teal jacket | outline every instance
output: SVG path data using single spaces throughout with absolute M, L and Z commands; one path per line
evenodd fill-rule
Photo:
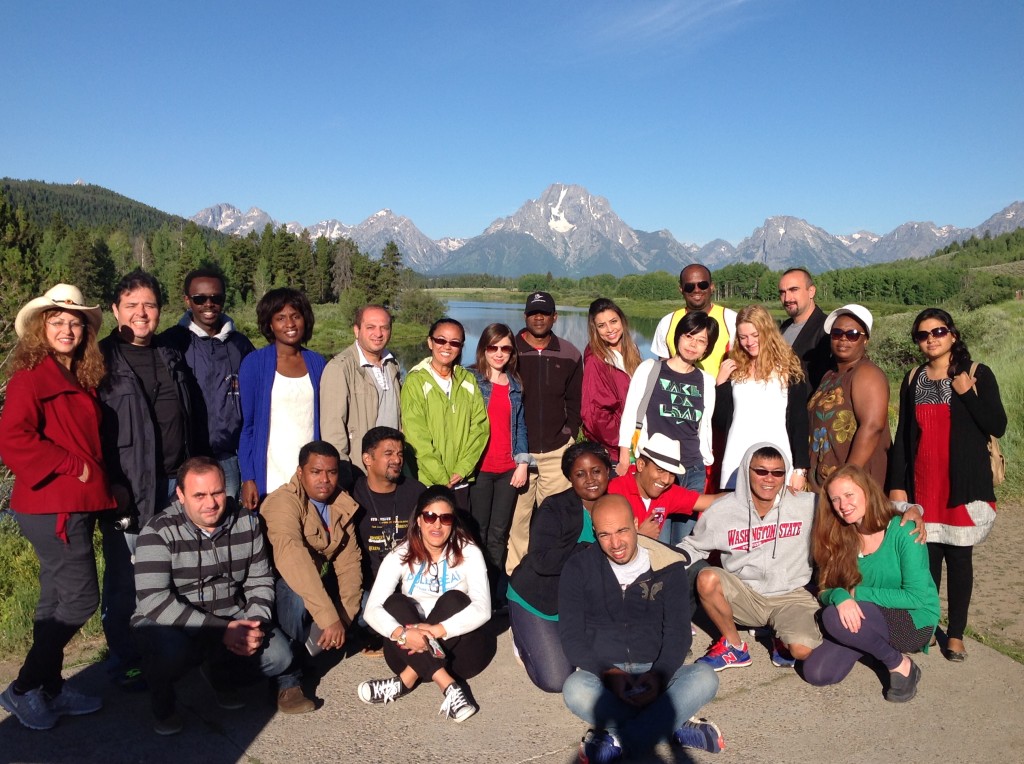
M 401 392 L 402 421 L 407 443 L 412 449 L 418 471 L 418 480 L 426 485 L 447 485 L 455 473 L 465 480 L 472 479 L 488 441 L 490 431 L 485 403 L 473 374 L 461 366 L 453 366 L 451 399 L 441 390 L 429 369 L 428 357 L 415 366 L 408 374 Z
M 916 628 L 934 627 L 938 624 L 940 610 L 939 597 L 929 569 L 928 545 L 916 543 L 910 535 L 913 525 L 900 526 L 901 517 L 897 515 L 889 522 L 881 545 L 874 553 L 860 558 L 857 563 L 862 576 L 862 582 L 854 588 L 855 600 L 872 602 L 881 607 L 905 610 L 909 612 Z M 830 588 L 819 593 L 824 605 L 837 605 L 851 598 L 850 592 L 842 588 Z

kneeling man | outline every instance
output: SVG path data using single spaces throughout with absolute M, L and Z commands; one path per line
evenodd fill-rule
M 715 724 L 693 716 L 717 693 L 718 679 L 713 670 L 704 664 L 682 665 L 691 643 L 689 598 L 685 556 L 654 541 L 638 536 L 637 522 L 626 498 L 608 494 L 596 501 L 591 514 L 597 543 L 568 558 L 559 584 L 559 633 L 567 660 L 580 668 L 568 677 L 563 688 L 563 699 L 570 710 L 593 727 L 580 744 L 579 761 L 609 761 L 643 752 L 666 740 L 712 752 L 724 749 L 723 737 Z
M 145 675 L 151 691 L 156 733 L 168 736 L 182 731 L 182 720 L 176 712 L 174 685 L 192 666 L 203 664 L 202 673 L 213 688 L 221 708 L 239 708 L 245 703 L 229 690 L 239 678 L 271 677 L 277 681 L 279 712 L 300 713 L 314 710 L 314 704 L 302 695 L 298 672 L 291 669 L 292 655 L 286 635 L 271 624 L 274 599 L 273 578 L 258 517 L 240 507 L 234 499 L 226 496 L 224 474 L 218 461 L 208 457 L 194 457 L 184 461 L 177 474 L 176 502 L 152 518 L 139 534 L 134 569 L 137 603 L 132 623 L 142 650 Z
M 267 496 L 260 510 L 265 522 L 278 578 L 276 584 L 276 606 L 278 622 L 292 640 L 300 659 L 313 632 L 309 653 L 341 648 L 345 644 L 346 631 L 359 609 L 361 597 L 361 554 L 355 531 L 354 520 L 358 507 L 354 499 L 339 487 L 340 454 L 333 445 L 325 441 L 312 441 L 300 449 L 296 473 L 289 482 Z

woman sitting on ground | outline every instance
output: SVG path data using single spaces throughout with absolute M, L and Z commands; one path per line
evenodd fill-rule
M 365 608 L 365 621 L 384 638 L 384 658 L 396 676 L 362 682 L 357 693 L 365 703 L 387 703 L 408 694 L 420 681 L 433 681 L 445 696 L 439 712 L 459 723 L 477 712 L 477 707 L 469 700 L 459 682 L 477 675 L 489 664 L 496 650 L 495 637 L 482 628 L 492 616 L 487 573 L 482 552 L 473 542 L 455 506 L 455 498 L 448 486 L 432 486 L 421 494 L 409 522 L 406 539 L 382 561 Z
M 573 487 L 547 498 L 532 515 L 529 551 L 512 573 L 508 589 L 509 619 L 516 651 L 534 685 L 546 692 L 559 693 L 566 679 L 575 669 L 564 655 L 558 631 L 558 586 L 562 568 L 571 554 L 595 541 L 590 513 L 593 503 L 607 492 L 611 471 L 611 463 L 607 451 L 600 444 L 584 441 L 569 447 L 562 456 L 561 470 Z
M 829 685 L 842 681 L 862 657 L 871 656 L 889 671 L 889 685 L 883 695 L 891 702 L 907 702 L 915 696 L 922 671 L 905 653 L 925 651 L 937 625 L 939 614 L 939 598 L 929 571 L 928 550 L 924 544 L 914 542 L 912 525 L 901 526 L 901 519 L 874 479 L 864 468 L 848 464 L 829 475 L 820 494 L 812 536 L 812 553 L 819 570 L 820 598 L 825 607 L 821 617 L 825 640 L 804 662 L 804 678 L 813 685 Z

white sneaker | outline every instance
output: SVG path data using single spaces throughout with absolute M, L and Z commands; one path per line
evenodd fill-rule
M 476 706 L 467 700 L 462 689 L 457 683 L 453 682 L 445 691 L 445 698 L 439 710 L 439 714 L 443 714 L 448 718 L 458 722 L 462 722 L 475 714 L 479 710 Z
M 44 694 L 39 687 L 20 695 L 16 694 L 12 682 L 0 696 L 0 706 L 15 716 L 25 727 L 35 730 L 47 730 L 53 728 L 57 723 L 59 716 L 51 710 Z

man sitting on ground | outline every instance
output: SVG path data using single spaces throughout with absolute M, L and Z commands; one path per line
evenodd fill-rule
M 300 448 L 296 473 L 289 482 L 267 496 L 261 508 L 278 578 L 275 585 L 277 621 L 290 639 L 300 663 L 310 653 L 341 648 L 345 644 L 346 630 L 359 610 L 361 587 L 361 554 L 356 538 L 354 519 L 358 506 L 351 496 L 339 488 L 340 454 L 333 445 L 325 441 L 313 441 Z
M 607 495 L 597 500 L 591 512 L 596 543 L 568 559 L 559 584 L 559 633 L 567 659 L 580 668 L 568 677 L 563 688 L 563 699 L 570 711 L 592 726 L 579 747 L 580 762 L 609 762 L 647 750 L 668 739 L 680 745 L 715 752 L 725 748 L 721 733 L 713 723 L 692 716 L 715 696 L 719 678 L 704 664 L 683 665 L 691 640 L 686 557 L 658 543 L 638 536 L 636 521 L 628 501 L 623 496 Z
M 151 694 L 156 733 L 169 736 L 182 731 L 183 723 L 176 711 L 174 684 L 193 666 L 203 663 L 201 671 L 213 688 L 221 708 L 240 708 L 245 703 L 228 689 L 240 677 L 260 675 L 277 680 L 277 709 L 283 713 L 312 712 L 314 704 L 302 695 L 298 672 L 291 670 L 292 656 L 286 635 L 271 622 L 274 599 L 273 577 L 257 515 L 241 509 L 234 499 L 226 497 L 224 475 L 219 463 L 208 456 L 187 459 L 178 470 L 175 503 L 148 521 L 139 536 L 134 567 L 137 605 L 132 624 L 142 649 L 144 669 Z

